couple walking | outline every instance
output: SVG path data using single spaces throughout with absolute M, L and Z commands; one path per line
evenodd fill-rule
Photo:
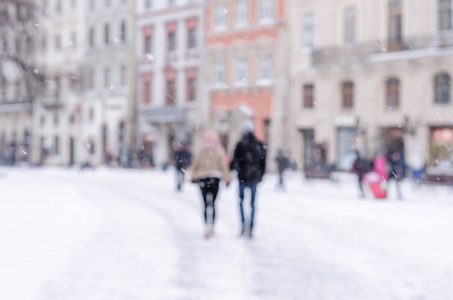
M 257 184 L 261 181 L 264 174 L 266 152 L 262 143 L 258 141 L 253 133 L 253 124 L 246 123 L 245 130 L 242 139 L 236 146 L 233 159 L 228 167 L 225 152 L 219 141 L 218 135 L 215 131 L 209 130 L 204 132 L 202 148 L 196 153 L 191 166 L 192 178 L 192 182 L 199 184 L 203 199 L 204 205 L 204 220 L 206 227 L 205 238 L 210 237 L 213 233 L 215 218 L 215 202 L 219 189 L 219 184 L 221 180 L 225 180 L 227 187 L 231 181 L 230 169 L 237 172 L 239 181 L 239 196 L 240 200 L 239 204 L 241 220 L 241 235 L 247 234 L 251 238 L 254 225 L 255 207 L 255 200 L 257 188 Z M 243 203 L 246 189 L 249 189 L 251 194 L 251 213 L 249 222 L 246 227 Z

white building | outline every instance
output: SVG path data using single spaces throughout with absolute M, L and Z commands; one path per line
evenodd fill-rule
M 199 77 L 199 71 L 203 47 L 203 1 L 186 0 L 158 1 L 138 0 L 137 5 L 136 47 L 137 63 L 137 91 L 138 135 L 136 141 L 136 147 L 140 147 L 146 158 L 151 159 L 157 165 L 161 165 L 170 161 L 172 149 L 175 143 L 182 142 L 191 142 L 193 132 L 198 121 L 197 112 Z
M 33 102 L 36 98 L 37 89 L 39 85 L 35 77 L 39 76 L 38 71 L 34 69 L 38 64 L 35 46 L 38 30 L 37 21 L 40 13 L 36 11 L 36 2 L 24 2 L 2 1 L 0 5 L 0 163 L 9 163 L 26 162 L 30 161 L 30 153 L 33 149 L 32 142 L 32 130 Z
M 33 162 L 48 165 L 69 165 L 75 163 L 76 144 L 74 138 L 80 125 L 77 118 L 77 112 L 79 105 L 81 93 L 81 65 L 84 53 L 83 33 L 84 23 L 82 18 L 84 11 L 84 2 L 78 1 L 49 0 L 40 2 L 40 11 L 39 30 L 35 46 L 38 51 L 39 63 L 42 67 L 39 71 L 46 75 L 46 93 L 40 96 L 34 104 L 33 119 Z
M 126 127 L 129 120 L 129 86 L 131 78 L 131 64 L 133 60 L 133 54 L 132 45 L 134 32 L 133 27 L 133 1 L 121 0 L 96 1 L 92 0 L 87 2 L 84 12 L 84 30 L 82 39 L 86 46 L 83 65 L 83 82 L 84 92 L 78 110 L 80 121 L 82 125 L 76 137 L 79 151 L 76 155 L 80 161 L 98 165 L 105 162 L 120 160 L 121 153 L 127 150 L 125 137 Z

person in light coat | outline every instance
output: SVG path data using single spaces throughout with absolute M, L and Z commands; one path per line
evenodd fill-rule
M 192 176 L 192 182 L 197 183 L 200 188 L 204 204 L 204 220 L 206 228 L 205 237 L 210 237 L 214 231 L 215 215 L 216 217 L 215 203 L 219 189 L 219 184 L 221 180 L 225 181 L 228 186 L 231 181 L 230 172 L 226 162 L 225 152 L 219 141 L 217 133 L 211 130 L 204 131 L 202 147 L 195 153 L 190 169 Z M 209 208 L 211 208 L 210 213 L 208 213 Z

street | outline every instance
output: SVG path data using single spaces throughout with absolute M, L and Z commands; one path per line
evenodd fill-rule
M 223 183 L 216 205 L 217 213 L 215 233 L 209 240 L 203 237 L 202 201 L 198 187 L 186 181 L 182 192 L 176 192 L 175 170 L 128 170 L 100 168 L 96 170 L 0 168 L 0 282 L 0 299 L 17 300 L 90 299 L 248 299 L 450 299 L 453 292 L 453 191 L 451 187 L 414 188 L 409 180 L 403 183 L 404 201 L 397 200 L 394 187 L 390 185 L 390 196 L 388 200 L 359 199 L 355 178 L 345 174 L 338 183 L 319 180 L 305 181 L 299 172 L 287 173 L 286 191 L 276 190 L 277 176 L 267 174 L 257 193 L 256 231 L 253 240 L 239 236 L 239 215 L 236 179 L 227 189 Z

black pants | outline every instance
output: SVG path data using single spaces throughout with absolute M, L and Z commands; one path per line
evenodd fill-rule
M 217 178 L 208 177 L 210 178 L 206 178 L 199 180 L 199 185 L 202 193 L 204 204 L 204 216 L 205 224 L 209 223 L 208 222 L 208 218 L 207 211 L 208 207 L 212 207 L 212 215 L 211 224 L 214 224 L 215 220 L 215 201 L 218 193 L 220 180 Z

